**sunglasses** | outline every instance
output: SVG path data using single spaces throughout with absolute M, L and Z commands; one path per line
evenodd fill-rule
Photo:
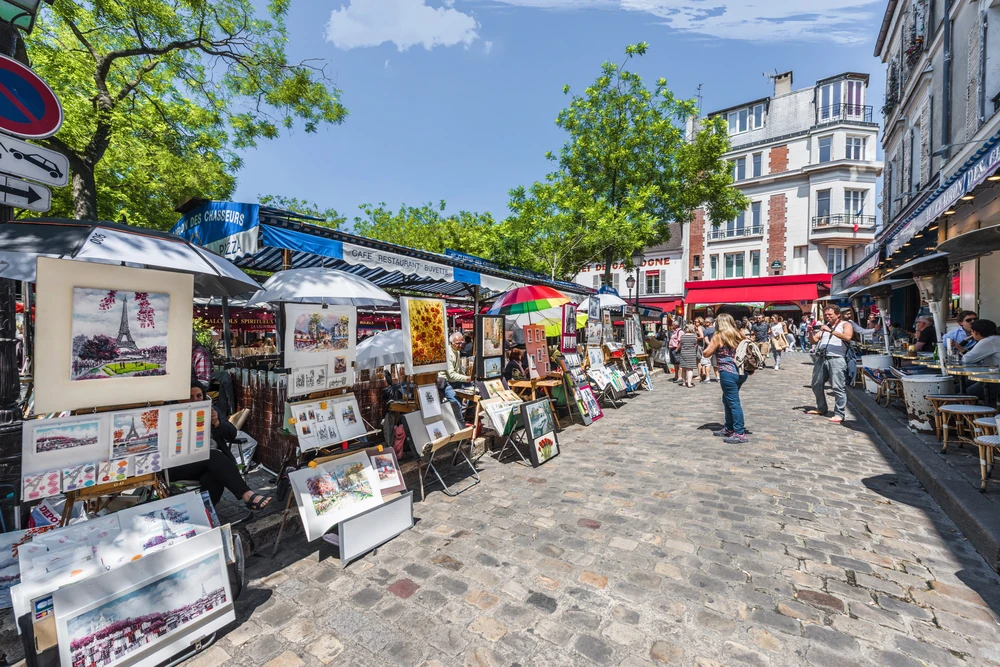
M 970 323 L 977 321 L 977 318 L 966 318 L 963 322 Z

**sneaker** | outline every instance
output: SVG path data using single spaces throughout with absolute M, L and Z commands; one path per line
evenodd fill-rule
M 730 430 L 725 428 L 717 431 L 713 431 L 712 435 L 716 437 L 720 437 L 727 438 L 735 435 L 735 431 Z
M 724 442 L 728 444 L 745 444 L 749 442 L 749 439 L 746 434 L 740 434 L 734 433 L 732 436 L 725 439 Z

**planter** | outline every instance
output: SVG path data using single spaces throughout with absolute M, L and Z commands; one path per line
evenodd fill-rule
M 911 430 L 922 432 L 934 432 L 934 408 L 931 402 L 923 397 L 927 395 L 936 394 L 950 394 L 955 392 L 955 382 L 952 377 L 935 375 L 924 375 L 920 376 L 911 376 L 902 378 L 903 391 L 907 411 L 908 425 Z

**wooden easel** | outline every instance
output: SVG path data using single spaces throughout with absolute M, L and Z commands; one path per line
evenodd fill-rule
M 145 487 L 149 488 L 161 498 L 167 498 L 169 494 L 165 481 L 160 473 L 151 473 L 144 475 L 138 476 L 119 481 L 108 483 L 67 492 L 65 505 L 60 524 L 62 526 L 68 526 L 71 517 L 74 504 L 79 501 L 84 502 L 110 495 L 119 495 L 123 492 Z M 102 505 L 106 507 L 110 503 L 110 499 Z M 98 509 L 103 507 L 99 504 Z

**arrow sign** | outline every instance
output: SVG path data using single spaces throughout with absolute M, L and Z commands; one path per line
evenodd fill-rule
M 51 194 L 49 189 L 43 186 L 29 183 L 18 179 L 0 176 L 0 202 L 13 207 L 27 209 L 39 212 L 49 211 L 50 206 Z
M 64 186 L 68 183 L 69 162 L 66 156 L 58 152 L 36 146 L 16 138 L 0 133 L 0 172 L 29 179 L 54 186 Z

